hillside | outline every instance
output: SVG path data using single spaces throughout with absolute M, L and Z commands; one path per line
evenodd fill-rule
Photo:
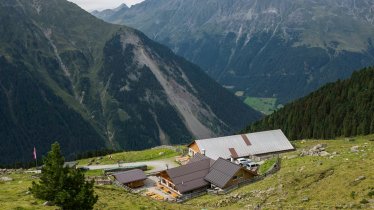
M 259 119 L 261 114 L 249 108 L 233 95 L 207 76 L 199 67 L 177 56 L 169 49 L 151 40 L 139 31 L 123 26 L 105 23 L 66 0 L 2 0 L 0 4 L 0 127 L 0 163 L 8 163 L 18 161 L 32 161 L 32 152 L 34 145 L 40 156 L 46 152 L 52 142 L 59 141 L 67 158 L 72 158 L 79 152 L 105 148 L 130 150 L 143 149 L 162 144 L 188 143 L 193 138 L 201 138 L 232 133 L 239 130 L 247 123 Z
M 331 0 L 327 1 L 321 0 L 308 1 L 302 0 L 205 0 L 148 0 L 128 8 L 119 9 L 108 15 L 108 11 L 93 14 L 98 17 L 113 23 L 125 24 L 137 28 L 145 33 L 151 38 L 168 46 L 175 52 L 202 67 L 210 76 L 233 92 L 242 93 L 246 96 L 278 99 L 276 106 L 306 95 L 326 83 L 348 77 L 355 70 L 374 64 L 374 50 L 372 37 L 374 33 L 373 0 Z
M 368 209 L 373 208 L 374 179 L 372 174 L 374 163 L 374 135 L 348 139 L 328 140 L 318 140 L 294 141 L 297 151 L 282 155 L 281 170 L 275 174 L 268 177 L 261 181 L 240 188 L 225 195 L 207 195 L 193 199 L 182 204 L 175 204 L 157 201 L 149 198 L 132 194 L 114 186 L 95 186 L 95 191 L 99 196 L 99 200 L 94 209 L 198 209 L 253 209 L 258 205 L 263 209 L 292 209 L 296 208 L 305 209 Z M 34 199 L 31 194 L 26 193 L 28 188 L 35 179 L 32 174 L 27 174 L 19 171 L 8 174 L 0 174 L 0 177 L 6 176 L 14 179 L 7 182 L 0 182 L 0 201 L 4 209 L 56 209 L 56 207 L 47 207 L 42 205 L 43 201 Z M 318 144 L 323 144 L 330 156 L 298 156 L 302 151 L 310 149 Z M 358 152 L 350 151 L 353 146 L 358 146 Z
M 374 68 L 372 67 L 353 73 L 350 79 L 335 82 L 335 83 L 328 84 L 307 96 L 289 104 L 271 115 L 249 126 L 244 132 L 265 130 L 272 129 L 282 129 L 290 139 L 315 138 L 333 138 L 341 136 L 347 136 L 366 135 L 374 132 Z

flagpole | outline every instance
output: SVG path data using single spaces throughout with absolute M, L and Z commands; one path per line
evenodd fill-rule
M 35 160 L 36 167 L 37 169 L 37 158 L 36 149 L 34 145 L 33 156 Z

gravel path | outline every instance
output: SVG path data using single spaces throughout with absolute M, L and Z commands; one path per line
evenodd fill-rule
M 154 160 L 137 162 L 125 163 L 121 163 L 120 166 L 122 167 L 133 166 L 142 165 L 146 165 L 152 167 L 152 169 L 146 172 L 154 172 L 164 170 L 166 169 L 166 164 L 168 164 L 168 167 L 171 168 L 177 167 L 179 165 L 175 162 L 175 158 L 174 157 L 172 158 L 165 159 L 159 160 Z M 118 164 L 110 164 L 106 165 L 97 165 L 83 166 L 89 168 L 89 170 L 104 169 L 113 168 L 118 167 Z

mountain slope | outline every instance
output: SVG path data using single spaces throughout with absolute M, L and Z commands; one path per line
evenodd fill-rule
M 185 57 L 205 69 L 210 76 L 233 91 L 244 91 L 246 96 L 278 98 L 281 104 L 309 93 L 325 83 L 348 77 L 354 70 L 374 64 L 374 51 L 372 39 L 374 32 L 374 0 L 357 1 L 353 0 L 310 1 L 302 0 L 266 0 L 262 1 L 252 0 L 208 0 L 204 1 L 194 0 L 147 0 L 130 8 L 114 10 L 112 15 L 103 16 L 99 13 L 94 14 L 110 22 L 124 24 L 134 27 L 146 33 L 149 37 L 170 47 L 174 52 Z
M 257 131 L 277 128 L 281 128 L 289 138 L 293 139 L 314 138 L 333 138 L 341 136 L 346 136 L 365 135 L 370 133 L 374 133 L 374 68 L 368 68 L 357 72 L 354 72 L 350 79 L 336 82 L 326 85 L 318 90 L 305 97 L 287 105 L 278 111 L 260 121 L 249 126 L 245 131 Z
M 127 27 L 109 24 L 97 19 L 74 4 L 63 0 L 2 0 L 0 4 L 0 109 L 0 149 L 1 155 L 0 162 L 23 161 L 30 160 L 34 144 L 40 154 L 45 153 L 52 141 L 59 141 L 67 157 L 71 157 L 80 151 L 99 149 L 106 147 L 117 149 L 141 149 L 162 144 L 173 144 L 189 142 L 193 138 L 213 136 L 230 133 L 238 130 L 249 121 L 253 121 L 262 117 L 259 113 L 247 108 L 243 103 L 208 77 L 196 66 L 173 54 L 169 49 L 150 40 L 142 33 Z

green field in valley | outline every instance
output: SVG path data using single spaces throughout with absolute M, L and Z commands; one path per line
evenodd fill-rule
M 244 103 L 256 110 L 259 111 L 264 114 L 268 115 L 272 113 L 276 110 L 282 107 L 282 105 L 277 105 L 277 99 L 275 98 L 268 98 L 250 97 L 246 97 L 244 101 Z
M 282 154 L 281 169 L 276 173 L 267 177 L 261 181 L 244 186 L 225 195 L 205 195 L 188 201 L 182 204 L 169 203 L 157 201 L 150 198 L 132 194 L 114 186 L 95 186 L 95 191 L 99 196 L 99 200 L 94 209 L 226 209 L 252 209 L 258 205 L 263 209 L 338 209 L 342 208 L 351 209 L 374 209 L 374 135 L 346 139 L 330 140 L 309 140 L 293 142 L 298 151 Z M 47 207 L 42 205 L 44 201 L 36 199 L 27 192 L 33 180 L 37 180 L 34 175 L 21 172 L 8 174 L 1 174 L 0 177 L 11 177 L 12 181 L 0 182 L 0 197 L 1 209 L 56 209 L 56 207 Z M 308 151 L 317 144 L 321 144 L 330 155 L 324 156 L 299 156 L 303 150 Z M 139 152 L 139 157 L 146 157 L 149 151 L 145 150 L 143 155 Z M 357 145 L 356 151 L 351 150 Z

